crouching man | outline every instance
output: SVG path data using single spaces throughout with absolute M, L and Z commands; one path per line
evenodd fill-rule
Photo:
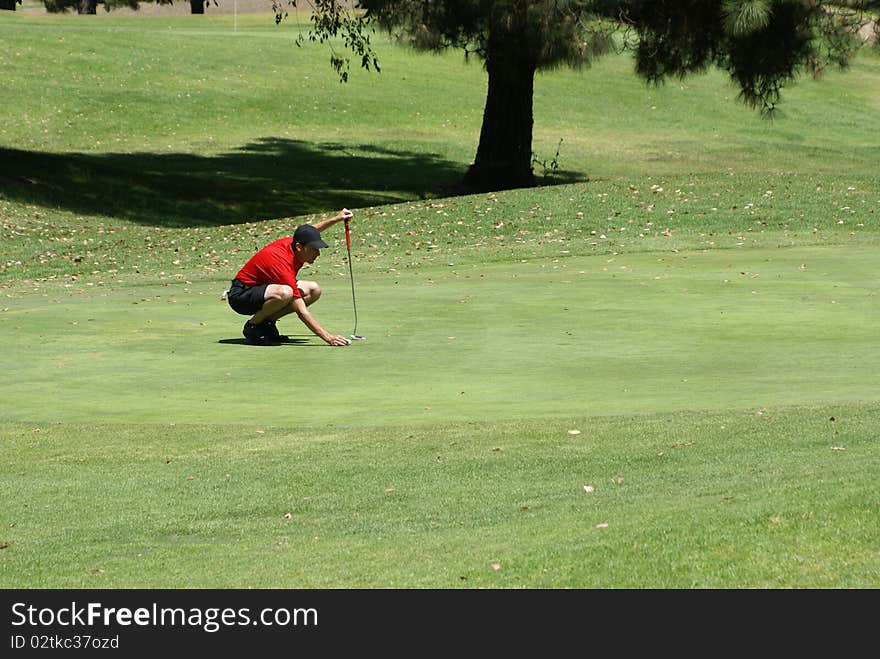
M 328 247 L 321 237 L 321 233 L 334 224 L 351 219 L 353 214 L 349 209 L 342 209 L 336 216 L 316 223 L 297 226 L 292 236 L 273 241 L 254 254 L 236 275 L 227 294 L 228 305 L 237 313 L 251 317 L 243 326 L 243 335 L 249 344 L 268 345 L 285 341 L 288 337 L 281 335 L 276 326 L 277 320 L 294 312 L 312 332 L 331 346 L 343 346 L 351 343 L 347 337 L 327 332 L 307 309 L 321 297 L 321 290 L 317 282 L 298 279 L 298 273 L 305 264 L 311 264 L 319 257 L 321 249 Z

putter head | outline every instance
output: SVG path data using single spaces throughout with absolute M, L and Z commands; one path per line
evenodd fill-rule
M 367 337 L 359 335 L 353 334 L 349 337 L 353 340 L 358 340 L 363 341 L 367 339 L 365 338 Z

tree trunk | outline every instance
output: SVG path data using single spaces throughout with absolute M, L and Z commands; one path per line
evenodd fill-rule
M 191 14 L 205 14 L 205 0 L 190 0 L 191 10 Z
M 78 14 L 83 15 L 93 15 L 97 13 L 97 0 L 80 0 L 78 10 Z
M 16 3 L 20 0 L 0 0 L 0 10 L 7 10 L 16 11 Z
M 486 63 L 488 75 L 488 88 L 481 129 L 479 144 L 475 160 L 465 175 L 463 185 L 469 191 L 477 192 L 535 186 L 532 165 L 533 96 L 536 64 L 521 48 L 518 52 L 507 49 L 490 50 Z

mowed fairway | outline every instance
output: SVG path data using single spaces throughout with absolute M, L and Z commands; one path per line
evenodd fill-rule
M 536 86 L 536 152 L 544 160 L 559 146 L 562 170 L 534 189 L 454 197 L 447 189 L 470 163 L 478 134 L 484 75 L 455 56 L 415 56 L 386 42 L 383 75 L 338 86 L 319 48 L 294 49 L 291 29 L 265 25 L 261 16 L 240 17 L 233 38 L 228 15 L 196 24 L 187 17 L 102 17 L 93 22 L 23 13 L 0 21 L 9 85 L 27 112 L 0 129 L 0 337 L 0 447 L 0 587 L 21 588 L 872 588 L 880 587 L 880 349 L 879 58 L 865 53 L 848 73 L 796 85 L 784 95 L 789 118 L 770 125 L 735 103 L 718 72 L 650 91 L 630 76 L 626 56 L 612 56 L 581 76 L 568 70 L 541 75 Z M 253 250 L 343 206 L 351 207 L 359 343 L 330 349 L 291 316 L 278 325 L 294 341 L 269 348 L 244 344 L 239 317 L 220 296 Z M 330 248 L 300 275 L 320 281 L 325 295 L 312 310 L 327 330 L 348 335 L 354 322 L 346 249 L 341 226 L 326 235 Z M 69 55 L 86 33 L 99 76 L 85 77 Z M 101 109 L 88 124 L 69 119 Z M 599 89 L 606 106 L 586 102 Z

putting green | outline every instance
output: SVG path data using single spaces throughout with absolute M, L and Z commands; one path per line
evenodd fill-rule
M 244 320 L 217 298 L 226 281 L 130 288 L 96 286 L 62 289 L 57 282 L 19 288 L 4 301 L 0 324 L 6 348 L 0 362 L 6 375 L 0 385 L 5 420 L 29 422 L 154 422 L 363 427 L 445 421 L 650 413 L 695 409 L 748 409 L 784 405 L 876 400 L 880 391 L 880 353 L 876 349 L 879 282 L 874 248 L 823 247 L 606 255 L 504 264 L 422 267 L 411 271 L 357 275 L 359 330 L 368 340 L 343 349 L 326 347 L 293 316 L 278 326 L 300 342 L 270 347 L 244 346 L 239 333 Z M 323 277 L 325 295 L 313 312 L 330 331 L 348 334 L 353 327 L 348 279 Z

